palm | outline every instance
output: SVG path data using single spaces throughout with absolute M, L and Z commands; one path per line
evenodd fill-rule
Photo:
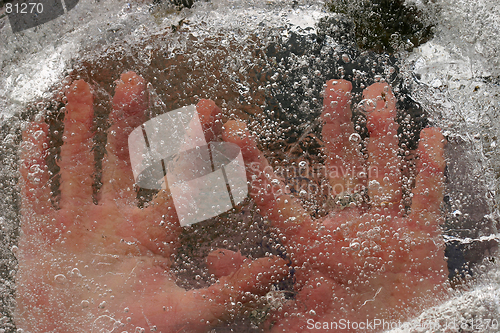
M 277 311 L 269 322 L 272 331 L 300 332 L 321 329 L 325 331 L 355 331 L 359 328 L 334 326 L 342 319 L 357 323 L 377 320 L 396 321 L 416 315 L 420 309 L 432 302 L 428 299 L 444 293 L 447 270 L 445 263 L 443 242 L 440 236 L 440 204 L 442 200 L 444 163 L 443 156 L 444 139 L 437 128 L 423 129 L 417 153 L 420 159 L 410 214 L 404 217 L 401 204 L 401 174 L 398 154 L 397 125 L 394 121 L 395 101 L 389 87 L 379 82 L 365 89 L 364 96 L 372 110 L 368 114 L 367 124 L 370 135 L 368 146 L 368 161 L 364 159 L 355 140 L 348 140 L 354 132 L 351 121 L 350 100 L 350 83 L 343 80 L 327 83 L 322 118 L 324 122 L 323 132 L 330 189 L 335 194 L 343 195 L 366 187 L 370 198 L 369 205 L 352 202 L 350 207 L 333 209 L 326 217 L 314 221 L 303 209 L 297 199 L 276 190 L 276 176 L 241 122 L 232 122 L 226 125 L 225 140 L 239 144 L 243 150 L 249 178 L 253 186 L 252 195 L 261 212 L 267 215 L 291 258 L 295 273 L 297 294 L 292 301 L 285 302 L 282 311 Z M 367 327 L 376 332 L 384 327 Z M 343 174 L 339 170 L 357 171 Z M 359 176 L 363 169 L 367 177 Z
M 258 260 L 221 279 L 209 288 L 187 291 L 175 285 L 175 278 L 170 271 L 171 258 L 177 248 L 180 229 L 172 202 L 167 191 L 160 192 L 147 208 L 139 209 L 135 203 L 136 194 L 128 156 L 127 139 L 129 132 L 143 122 L 148 103 L 144 80 L 131 71 L 123 75 L 117 86 L 110 118 L 112 125 L 108 133 L 107 156 L 103 164 L 102 186 L 98 206 L 92 202 L 92 175 L 94 171 L 92 144 L 93 99 L 90 87 L 84 81 L 74 81 L 67 93 L 68 102 L 65 120 L 64 144 L 61 149 L 61 189 L 60 210 L 55 210 L 51 204 L 50 180 L 45 161 L 48 148 L 48 126 L 42 122 L 32 123 L 24 133 L 22 175 L 22 236 L 19 243 L 19 261 L 17 301 L 17 326 L 31 332 L 110 332 L 114 330 L 140 332 L 155 330 L 159 332 L 202 331 L 224 319 L 233 308 L 229 305 L 242 300 L 247 293 L 263 293 L 272 281 L 276 281 L 287 274 L 281 259 L 267 258 Z M 210 130 L 211 123 L 205 129 Z

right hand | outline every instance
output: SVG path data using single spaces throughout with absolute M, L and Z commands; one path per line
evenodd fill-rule
M 284 260 L 274 257 L 262 258 L 243 265 L 208 288 L 186 291 L 176 285 L 174 276 L 170 269 L 171 259 L 179 244 L 180 227 L 172 200 L 167 190 L 160 192 L 146 208 L 140 210 L 135 203 L 136 195 L 128 151 L 127 138 L 131 131 L 145 121 L 144 112 L 148 106 L 145 81 L 135 73 L 129 72 L 122 75 L 117 84 L 110 118 L 112 122 L 108 135 L 99 203 L 95 205 L 92 200 L 94 161 L 92 149 L 93 97 L 90 86 L 82 80 L 74 81 L 66 93 L 68 101 L 64 123 L 64 143 L 61 149 L 61 186 L 60 209 L 54 209 L 51 203 L 50 178 L 46 162 L 48 151 L 48 125 L 43 122 L 32 122 L 23 133 L 21 174 L 22 218 L 18 253 L 16 326 L 26 332 L 64 332 L 205 332 L 239 310 L 244 304 L 265 293 L 271 284 L 280 280 L 289 273 Z M 212 101 L 197 111 L 210 115 L 219 110 Z M 210 116 L 204 122 L 206 131 L 211 129 Z M 215 266 L 225 266 L 221 256 Z

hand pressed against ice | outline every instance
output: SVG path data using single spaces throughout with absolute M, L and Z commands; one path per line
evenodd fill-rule
M 440 204 L 442 200 L 445 162 L 443 156 L 444 139 L 438 128 L 425 128 L 421 133 L 417 154 L 419 158 L 418 173 L 412 199 L 411 212 L 407 215 L 402 214 L 400 159 L 397 154 L 398 146 L 395 99 L 387 83 L 376 83 L 365 89 L 364 100 L 367 104 L 367 126 L 369 133 L 367 161 L 361 154 L 357 140 L 348 139 L 356 134 L 351 121 L 350 97 L 351 83 L 344 80 L 328 81 L 325 91 L 322 134 L 327 156 L 325 163 L 333 193 L 351 194 L 366 185 L 370 199 L 368 207 L 352 203 L 349 207 L 334 209 L 324 218 L 315 220 L 308 215 L 295 197 L 273 190 L 277 178 L 243 123 L 232 121 L 225 125 L 224 139 L 241 146 L 247 169 L 247 175 L 253 186 L 252 196 L 262 214 L 266 215 L 287 250 L 295 270 L 295 297 L 285 303 L 282 309 L 274 313 L 267 326 L 274 332 L 296 332 L 315 331 L 319 328 L 331 332 L 339 331 L 341 320 L 360 323 L 408 319 L 446 293 L 447 270 L 440 228 L 441 223 Z M 367 170 L 368 179 L 352 173 L 341 176 L 340 170 Z M 362 326 L 346 326 L 343 331 L 355 331 Z M 372 331 L 380 331 L 383 327 L 367 327 Z
M 275 258 L 264 258 L 242 264 L 239 270 L 220 278 L 219 282 L 207 288 L 187 291 L 177 286 L 170 270 L 171 256 L 177 249 L 180 229 L 172 200 L 167 191 L 161 191 L 145 209 L 139 209 L 135 203 L 136 194 L 130 164 L 127 139 L 131 131 L 145 121 L 144 112 L 148 106 L 145 81 L 133 72 L 122 74 L 116 87 L 106 146 L 107 154 L 103 163 L 102 187 L 97 206 L 92 202 L 92 188 L 94 165 L 92 124 L 93 120 L 93 97 L 90 86 L 82 80 L 73 82 L 66 94 L 68 100 L 64 122 L 64 142 L 59 163 L 61 178 L 60 210 L 54 209 L 51 203 L 50 178 L 46 162 L 48 151 L 48 126 L 43 122 L 32 122 L 23 135 L 21 174 L 22 216 L 22 233 L 19 243 L 18 257 L 16 325 L 29 332 L 144 332 L 148 331 L 169 332 L 203 332 L 220 321 L 226 319 L 236 303 L 252 300 L 251 294 L 264 294 L 270 284 L 279 280 L 288 274 L 284 260 Z M 197 107 L 206 136 L 213 136 L 215 131 L 221 131 L 210 119 L 219 111 L 213 102 L 204 100 Z M 216 259 L 211 265 L 218 267 Z

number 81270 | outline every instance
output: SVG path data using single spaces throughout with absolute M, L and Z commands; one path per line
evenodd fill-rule
M 43 4 L 41 3 L 32 2 L 28 3 L 15 3 L 17 4 L 7 3 L 6 6 L 6 12 L 7 14 L 16 13 L 22 14 L 35 13 L 41 14 L 43 11 Z

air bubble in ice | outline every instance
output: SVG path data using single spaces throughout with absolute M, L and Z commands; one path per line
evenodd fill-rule
M 56 282 L 61 284 L 65 282 L 66 282 L 67 279 L 65 275 L 61 274 L 58 274 L 54 276 L 54 278 Z
M 95 320 L 92 326 L 92 332 L 95 332 L 110 333 L 115 331 L 117 327 L 119 327 L 121 323 L 113 318 L 109 316 L 105 315 L 102 315 Z
M 39 140 L 41 138 L 44 133 L 42 130 L 39 130 L 35 132 L 33 136 L 36 139 L 34 140 Z
M 71 274 L 76 277 L 82 277 L 82 274 L 81 274 L 79 269 L 78 268 L 74 268 L 71 270 Z
M 359 106 L 358 104 L 360 110 L 366 112 L 364 113 L 368 113 L 374 111 L 376 107 L 376 104 L 374 100 L 370 99 L 365 99 L 361 101 L 360 100 Z
M 349 141 L 352 143 L 359 143 L 361 141 L 361 137 L 360 136 L 358 133 L 352 133 L 349 137 Z
M 358 251 L 360 249 L 360 245 L 359 242 L 351 242 L 349 246 L 350 249 L 354 251 Z

